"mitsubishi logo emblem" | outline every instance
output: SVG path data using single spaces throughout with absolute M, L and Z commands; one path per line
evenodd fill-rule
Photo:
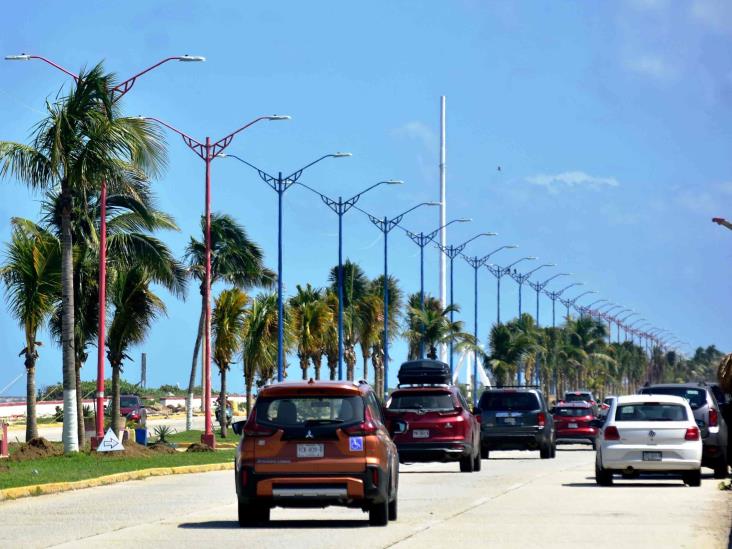
M 314 436 L 311 430 L 308 430 L 305 436 L 306 439 L 313 439 L 314 437 Z
M 654 438 L 656 435 L 655 431 L 651 430 L 650 430 L 648 434 L 649 438 L 654 439 Z

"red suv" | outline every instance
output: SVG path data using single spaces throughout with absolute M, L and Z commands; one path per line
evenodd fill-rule
M 271 507 L 307 507 L 320 508 L 335 505 L 357 508 L 368 511 L 370 525 L 382 526 L 397 518 L 397 497 L 399 465 L 397 451 L 384 424 L 381 407 L 367 382 L 309 381 L 275 383 L 261 389 L 248 420 L 232 424 L 236 434 L 243 434 L 235 457 L 235 482 L 238 501 L 238 519 L 241 527 L 269 521 Z
M 594 408 L 590 402 L 584 401 L 567 402 L 561 401 L 555 407 L 553 413 L 557 442 L 561 441 L 588 441 L 592 444 L 592 448 L 596 449 L 596 439 L 599 429 L 591 424 L 596 417 L 594 413 Z
M 388 424 L 399 453 L 399 462 L 440 462 L 459 461 L 461 472 L 472 472 L 481 470 L 480 443 L 480 426 L 477 419 L 471 412 L 468 403 L 455 385 L 426 383 L 426 377 L 420 384 L 408 385 L 401 385 L 392 393 L 388 402 L 386 412 Z

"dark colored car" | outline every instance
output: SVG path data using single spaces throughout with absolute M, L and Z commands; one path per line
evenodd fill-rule
M 543 393 L 539 389 L 523 388 L 510 388 L 488 389 L 481 396 L 476 413 L 480 415 L 481 431 L 481 456 L 487 460 L 491 450 L 539 450 L 542 459 L 555 458 L 556 444 L 554 422 Z
M 359 508 L 368 512 L 370 525 L 383 526 L 397 517 L 397 499 L 399 464 L 397 450 L 384 423 L 381 406 L 367 382 L 310 381 L 277 383 L 261 389 L 248 420 L 233 423 L 233 430 L 242 436 L 235 458 L 235 483 L 238 502 L 238 519 L 241 527 L 268 521 L 272 507 L 298 507 L 321 508 L 333 505 Z
M 130 420 L 145 424 L 146 419 L 146 410 L 139 396 L 135 395 L 120 395 L 120 415 L 125 417 Z
M 461 472 L 479 471 L 481 467 L 480 448 L 480 427 L 477 419 L 471 412 L 468 404 L 457 387 L 450 385 L 425 385 L 410 387 L 400 387 L 393 392 L 387 404 L 386 416 L 390 431 L 397 446 L 400 462 L 442 462 L 459 461 Z
M 726 478 L 728 471 L 728 429 L 720 408 L 711 386 L 701 383 L 688 383 L 686 384 L 660 384 L 643 387 L 639 390 L 639 394 L 660 394 L 680 396 L 688 400 L 696 422 L 701 432 L 703 448 L 702 459 L 702 466 L 714 469 L 714 478 Z
M 593 449 L 596 449 L 596 439 L 598 432 L 598 427 L 592 423 L 596 419 L 592 405 L 588 402 L 583 401 L 581 402 L 561 402 L 554 407 L 553 414 L 557 444 L 559 441 L 568 442 L 577 442 L 579 441 L 591 443 Z

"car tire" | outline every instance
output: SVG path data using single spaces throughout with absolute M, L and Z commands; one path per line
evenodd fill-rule
M 684 473 L 682 478 L 684 483 L 691 487 L 697 487 L 701 486 L 701 468 L 696 470 L 690 471 Z
M 552 459 L 556 458 L 557 446 L 556 441 L 552 444 L 551 449 L 551 457 Z
M 246 527 L 269 522 L 270 518 L 270 507 L 264 507 L 254 504 L 246 504 L 239 501 L 238 504 L 238 522 L 240 527 Z
M 481 459 L 489 459 L 490 455 L 490 450 L 486 447 L 481 447 L 480 451 Z
M 541 459 L 550 459 L 551 457 L 551 450 L 552 446 L 550 445 L 541 445 L 540 448 L 540 455 Z
M 372 504 L 369 509 L 369 524 L 372 526 L 385 526 L 388 524 L 389 516 L 389 503 L 386 499 L 384 502 Z
M 478 473 L 481 469 L 482 463 L 481 454 L 479 450 L 474 457 L 473 462 L 473 471 Z
M 596 483 L 600 486 L 613 486 L 613 473 L 603 468 L 596 462 L 595 469 L 595 477 Z
M 596 450 L 597 448 L 597 440 L 595 439 L 593 439 L 591 440 L 592 450 Z
M 460 471 L 467 473 L 473 472 L 474 466 L 473 456 L 467 456 L 460 459 Z
M 717 460 L 713 469 L 714 471 L 714 479 L 723 479 L 727 478 L 728 474 L 728 468 L 726 456 L 722 455 Z
M 396 521 L 398 516 L 398 510 L 397 495 L 395 494 L 393 499 L 388 505 L 388 521 Z

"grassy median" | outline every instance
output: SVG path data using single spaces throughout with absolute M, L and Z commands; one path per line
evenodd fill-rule
M 178 432 L 166 436 L 166 440 L 171 443 L 200 443 L 203 432 L 202 430 L 191 430 Z M 239 437 L 229 428 L 227 438 L 221 438 L 220 431 L 214 430 L 215 440 L 217 445 L 222 444 L 222 443 L 236 445 L 239 441 Z M 152 430 L 152 439 L 154 442 L 157 438 Z
M 140 456 L 120 456 L 81 452 L 67 456 L 62 455 L 22 461 L 15 461 L 11 459 L 0 461 L 0 489 L 58 482 L 68 482 L 89 479 L 119 473 L 144 469 L 233 462 L 234 450 L 221 450 L 212 452 L 188 452 L 164 453 Z

